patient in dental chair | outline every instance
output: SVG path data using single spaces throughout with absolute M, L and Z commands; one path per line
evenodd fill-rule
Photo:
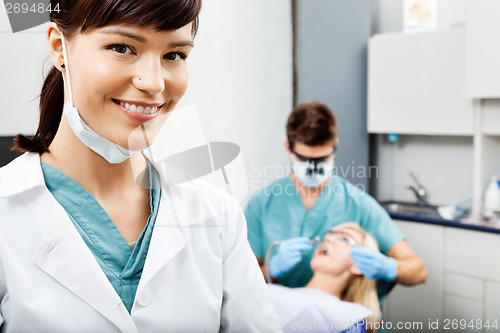
M 316 332 L 341 332 L 345 333 L 360 332 L 374 333 L 379 326 L 381 314 L 376 289 L 376 281 L 363 276 L 358 268 L 352 262 L 349 255 L 352 248 L 361 245 L 375 251 L 379 250 L 376 241 L 356 223 L 348 222 L 336 226 L 324 236 L 323 240 L 317 247 L 311 260 L 310 265 L 314 275 L 304 288 L 290 288 L 278 285 L 268 284 L 268 290 L 274 304 L 284 332 L 295 332 L 299 331 Z

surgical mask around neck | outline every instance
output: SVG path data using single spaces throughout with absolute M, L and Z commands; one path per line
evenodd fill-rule
M 132 152 L 106 139 L 94 131 L 81 117 L 77 109 L 74 105 L 72 97 L 71 85 L 69 69 L 69 63 L 67 53 L 65 40 L 63 35 L 61 32 L 61 37 L 66 73 L 63 77 L 68 94 L 68 99 L 64 106 L 64 112 L 68 119 L 70 126 L 77 137 L 89 148 L 107 160 L 110 164 L 116 164 L 121 163 L 127 159 L 132 155 Z
M 317 188 L 324 184 L 331 176 L 333 171 L 334 165 L 334 160 L 322 162 L 317 163 L 313 161 L 299 161 L 292 157 L 291 159 L 292 163 L 292 168 L 295 175 L 302 185 L 311 188 Z

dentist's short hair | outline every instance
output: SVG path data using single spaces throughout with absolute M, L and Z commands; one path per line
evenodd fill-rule
M 337 125 L 337 120 L 335 115 L 331 109 L 326 105 L 318 102 L 311 102 L 298 105 L 292 111 L 287 120 L 286 129 L 287 137 L 291 150 L 297 142 L 310 146 L 319 146 L 329 144 L 335 147 L 338 132 Z

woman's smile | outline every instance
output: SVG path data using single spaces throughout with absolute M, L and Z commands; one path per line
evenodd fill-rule
M 160 112 L 161 108 L 165 103 L 148 103 L 142 102 L 121 100 L 113 99 L 113 101 L 121 111 L 125 113 L 128 116 L 137 121 L 143 122 L 148 121 L 155 118 Z

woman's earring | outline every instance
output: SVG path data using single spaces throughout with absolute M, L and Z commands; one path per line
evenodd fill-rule
M 65 67 L 64 62 L 62 65 L 61 63 L 61 68 L 64 69 Z

